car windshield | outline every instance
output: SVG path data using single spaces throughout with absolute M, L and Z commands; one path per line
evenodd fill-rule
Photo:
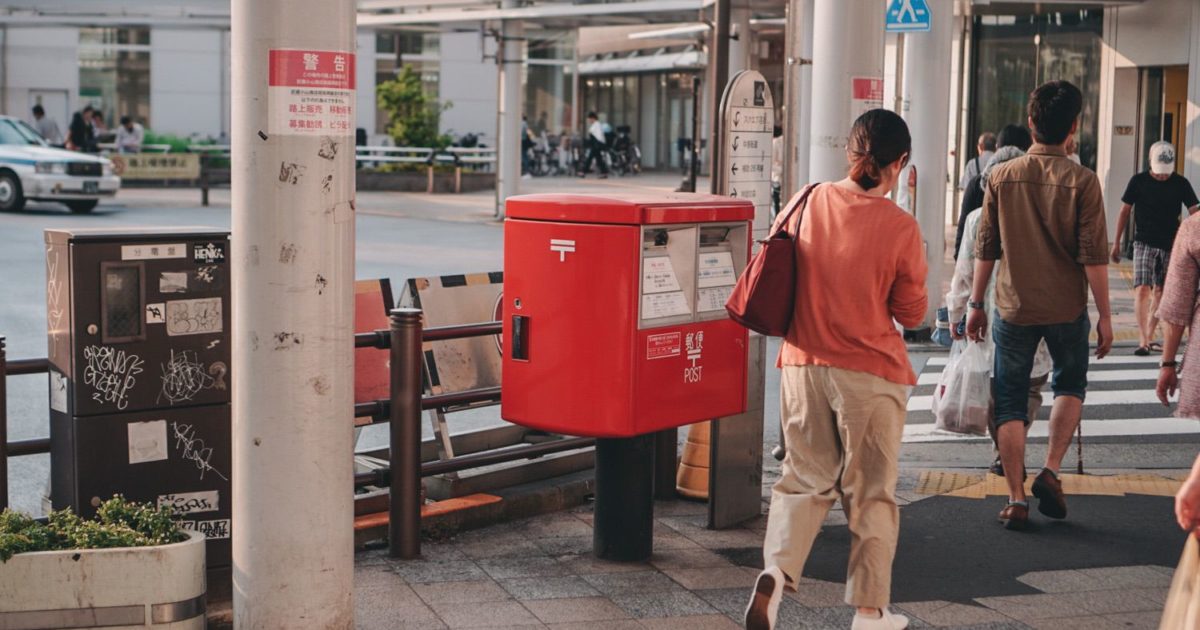
M 0 144 L 5 145 L 29 145 L 44 146 L 45 142 L 39 134 L 25 123 L 21 121 L 17 121 L 10 119 L 4 119 L 0 121 Z

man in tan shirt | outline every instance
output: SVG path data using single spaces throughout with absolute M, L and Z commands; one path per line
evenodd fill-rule
M 1107 281 L 1107 238 L 1104 209 L 1097 175 L 1069 159 L 1064 145 L 1076 131 L 1083 98 L 1077 87 L 1065 81 L 1051 81 L 1033 90 L 1028 107 L 1029 123 L 1036 142 L 1026 155 L 996 167 L 988 179 L 976 243 L 976 263 L 966 331 L 975 342 L 985 339 L 988 317 L 982 309 L 988 282 L 999 260 L 995 292 L 994 424 L 1010 497 L 999 518 L 1008 529 L 1023 529 L 1029 520 L 1025 489 L 1025 430 L 1030 418 L 1027 403 L 1031 369 L 1038 343 L 1044 339 L 1053 359 L 1052 388 L 1055 396 L 1050 418 L 1050 439 L 1045 465 L 1031 487 L 1041 513 L 1052 518 L 1065 518 L 1067 509 L 1057 472 L 1080 420 L 1087 385 L 1089 321 L 1087 295 L 1089 284 L 1098 310 L 1096 356 L 1101 358 L 1109 352 L 1113 340 Z

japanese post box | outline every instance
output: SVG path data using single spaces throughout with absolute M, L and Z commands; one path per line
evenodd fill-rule
M 55 509 L 68 507 L 90 517 L 99 502 L 119 493 L 128 499 L 173 507 L 183 528 L 205 533 L 207 540 L 207 562 L 210 568 L 231 565 L 230 266 L 227 261 L 229 231 L 198 228 L 49 230 L 45 231 L 50 398 L 51 500 Z
M 745 411 L 748 331 L 728 318 L 723 305 L 748 260 L 753 205 L 746 200 L 698 194 L 627 195 L 563 195 L 523 195 L 507 199 L 504 252 L 502 418 L 520 425 L 571 435 L 603 437 L 628 437 Z

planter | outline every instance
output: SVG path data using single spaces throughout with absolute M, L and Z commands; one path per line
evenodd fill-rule
M 21 553 L 0 565 L 0 628 L 7 630 L 29 630 L 49 628 L 104 628 L 110 630 L 149 628 L 157 630 L 204 630 L 205 623 L 205 537 L 197 532 L 188 532 L 189 539 L 180 543 L 158 546 Z
M 356 170 L 356 189 L 362 191 L 431 192 L 436 193 L 470 192 L 495 189 L 495 173 L 464 171 L 456 174 L 455 170 L 445 171 L 434 170 L 431 178 L 429 173 L 425 168 L 419 171 L 378 172 L 369 170 Z

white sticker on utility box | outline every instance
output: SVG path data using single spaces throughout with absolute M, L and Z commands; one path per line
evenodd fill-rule
M 121 247 L 121 260 L 141 260 L 164 259 L 184 258 L 187 252 L 186 245 L 182 242 L 172 244 L 157 244 L 127 245 Z
M 168 336 L 174 336 L 219 333 L 223 332 L 223 310 L 221 298 L 203 298 L 201 299 L 166 301 L 166 325 Z
M 215 511 L 219 511 L 219 491 L 214 490 L 193 492 L 164 494 L 157 497 L 157 507 L 170 507 L 174 515 L 182 515 Z
M 179 521 L 180 529 L 186 531 L 195 531 L 203 533 L 209 539 L 229 539 L 231 535 L 230 519 L 218 519 L 216 520 L 203 520 L 197 521 L 185 520 Z

